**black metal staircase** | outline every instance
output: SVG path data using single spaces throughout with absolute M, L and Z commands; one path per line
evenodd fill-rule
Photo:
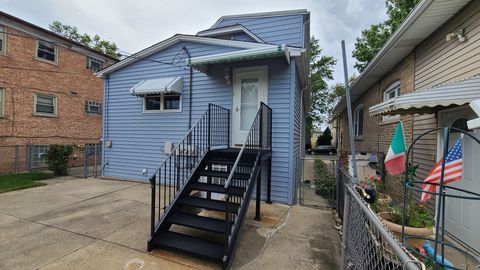
M 230 110 L 211 104 L 207 110 L 166 158 L 150 180 L 152 190 L 151 219 L 151 236 L 148 242 L 148 251 L 157 248 L 169 248 L 221 262 L 224 268 L 229 268 L 239 231 L 245 217 L 256 183 L 256 210 L 255 219 L 260 219 L 261 176 L 263 168 L 267 181 L 267 202 L 270 202 L 272 136 L 272 110 L 262 102 L 243 145 L 240 149 L 230 147 Z

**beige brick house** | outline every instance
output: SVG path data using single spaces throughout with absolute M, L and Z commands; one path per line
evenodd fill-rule
M 4 163 L 13 159 L 12 155 L 13 149 L 5 146 L 32 144 L 39 146 L 37 150 L 42 151 L 44 145 L 56 143 L 63 144 L 99 143 L 101 137 L 102 119 L 103 80 L 95 76 L 94 72 L 116 62 L 115 59 L 42 28 L 0 11 L 0 146 L 3 150 L 1 158 Z M 15 151 L 24 152 L 23 148 Z
M 479 131 L 468 130 L 467 121 L 478 117 L 469 106 L 470 101 L 480 98 L 480 17 L 480 2 L 464 0 L 453 1 L 434 0 L 421 1 L 354 83 L 351 88 L 353 121 L 356 147 L 357 152 L 386 154 L 395 128 L 399 120 L 403 120 L 407 146 L 421 134 L 431 129 L 447 126 L 461 128 L 478 137 Z M 478 251 L 480 250 L 480 235 L 473 228 L 478 228 L 480 206 L 478 202 L 464 203 L 456 199 L 450 199 L 446 217 L 446 230 L 468 246 Z M 412 149 L 413 164 L 419 165 L 417 176 L 422 181 L 439 158 L 443 135 L 438 131 L 421 138 Z M 480 181 L 469 181 L 480 174 L 480 147 L 471 141 L 465 140 L 463 179 L 451 185 L 480 193 Z M 333 111 L 338 115 L 338 140 L 339 152 L 344 156 L 350 152 L 346 107 L 344 98 Z M 397 201 L 402 199 L 403 184 L 401 178 L 385 175 L 386 191 Z M 450 143 L 455 140 L 458 134 L 452 133 Z M 428 207 L 433 208 L 435 204 L 434 200 L 430 200 Z

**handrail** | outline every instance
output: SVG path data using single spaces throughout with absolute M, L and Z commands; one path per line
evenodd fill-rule
M 227 188 L 230 184 L 232 180 L 234 173 L 235 169 L 237 168 L 244 151 L 246 147 L 247 143 L 248 140 L 246 139 L 242 146 L 242 147 L 232 168 L 228 178 L 225 182 L 224 188 Z M 263 106 L 267 107 L 270 111 L 270 115 L 271 113 L 271 108 L 267 105 L 265 103 L 261 102 L 260 107 L 256 114 L 255 119 L 251 126 L 248 135 L 247 133 L 247 138 L 250 136 L 254 129 L 255 123 L 256 125 L 256 121 L 259 116 L 259 114 L 262 114 Z M 270 136 L 269 143 L 270 143 L 269 147 L 271 150 L 271 138 Z M 262 147 L 260 144 L 260 148 Z
M 241 224 L 246 212 L 253 188 L 253 185 L 257 179 L 257 196 L 260 197 L 260 178 L 260 170 L 263 150 L 271 151 L 272 147 L 272 109 L 262 102 L 259 108 L 245 140 L 233 165 L 227 179 L 224 184 L 225 192 L 226 209 L 225 214 L 225 249 L 224 266 L 228 265 L 238 233 Z M 247 181 L 239 180 L 235 180 L 235 175 L 239 173 L 250 175 Z M 239 194 L 238 187 L 242 188 L 243 192 Z M 241 162 L 248 165 L 240 165 Z
M 175 145 L 171 151 L 160 164 L 160 165 L 149 179 L 151 184 L 152 191 L 151 206 L 151 237 L 153 238 L 156 231 L 157 227 L 161 225 L 163 219 L 183 190 L 192 174 L 199 165 L 205 154 L 209 151 L 212 146 L 221 146 L 228 147 L 230 143 L 230 110 L 210 103 L 207 109 L 198 120 Z M 158 206 L 158 214 L 156 209 Z

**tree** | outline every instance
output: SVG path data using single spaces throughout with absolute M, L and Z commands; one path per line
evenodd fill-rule
M 107 40 L 101 39 L 97 33 L 92 37 L 86 33 L 80 34 L 76 26 L 65 25 L 58 21 L 53 21 L 49 26 L 50 30 L 55 33 L 63 36 L 76 42 L 80 43 L 93 49 L 108 55 L 116 59 L 120 56 L 118 52 L 118 48 L 116 44 Z
M 323 121 L 325 112 L 326 112 L 325 105 L 328 101 L 329 91 L 327 80 L 333 80 L 333 68 L 337 61 L 331 56 L 322 55 L 322 50 L 320 47 L 318 39 L 317 40 L 313 35 L 310 40 L 310 73 L 309 77 L 312 101 L 311 99 L 311 108 L 310 112 L 307 116 L 307 142 L 310 135 L 314 125 L 319 126 L 319 123 Z
M 395 32 L 410 12 L 417 4 L 421 0 L 386 0 L 387 16 L 388 18 L 382 23 L 371 25 L 369 29 L 363 30 L 361 36 L 356 39 L 355 48 L 353 52 L 353 57 L 358 61 L 355 63 L 355 67 L 360 72 L 362 72 L 368 64 L 374 57 L 387 41 L 391 35 Z
M 329 128 L 330 127 L 326 127 L 326 128 L 321 136 L 318 137 L 317 141 L 317 145 L 330 145 L 331 143 L 332 137 L 331 132 Z

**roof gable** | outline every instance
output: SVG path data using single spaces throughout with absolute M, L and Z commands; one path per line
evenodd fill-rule
M 305 9 L 299 9 L 297 10 L 276 11 L 272 12 L 252 13 L 245 14 L 229 15 L 227 15 L 223 16 L 218 19 L 211 28 L 217 28 L 222 22 L 226 20 L 237 19 L 250 19 L 254 18 L 271 17 L 283 16 L 294 15 L 299 15 L 308 14 L 309 12 Z
M 243 25 L 239 24 L 234 24 L 234 25 L 215 28 L 211 28 L 206 30 L 200 31 L 196 34 L 196 36 L 205 37 L 217 37 L 228 34 L 239 33 L 243 33 L 247 35 L 257 42 L 260 43 L 265 43 L 263 40 L 246 28 Z
M 242 49 L 253 49 L 269 47 L 274 46 L 265 44 L 239 41 L 219 39 L 214 38 L 202 37 L 187 35 L 182 35 L 178 34 L 144 49 L 107 68 L 100 71 L 96 73 L 97 76 L 102 77 L 122 68 L 134 63 L 176 44 L 183 41 L 188 42 L 207 44 L 213 45 L 224 46 L 232 47 Z

